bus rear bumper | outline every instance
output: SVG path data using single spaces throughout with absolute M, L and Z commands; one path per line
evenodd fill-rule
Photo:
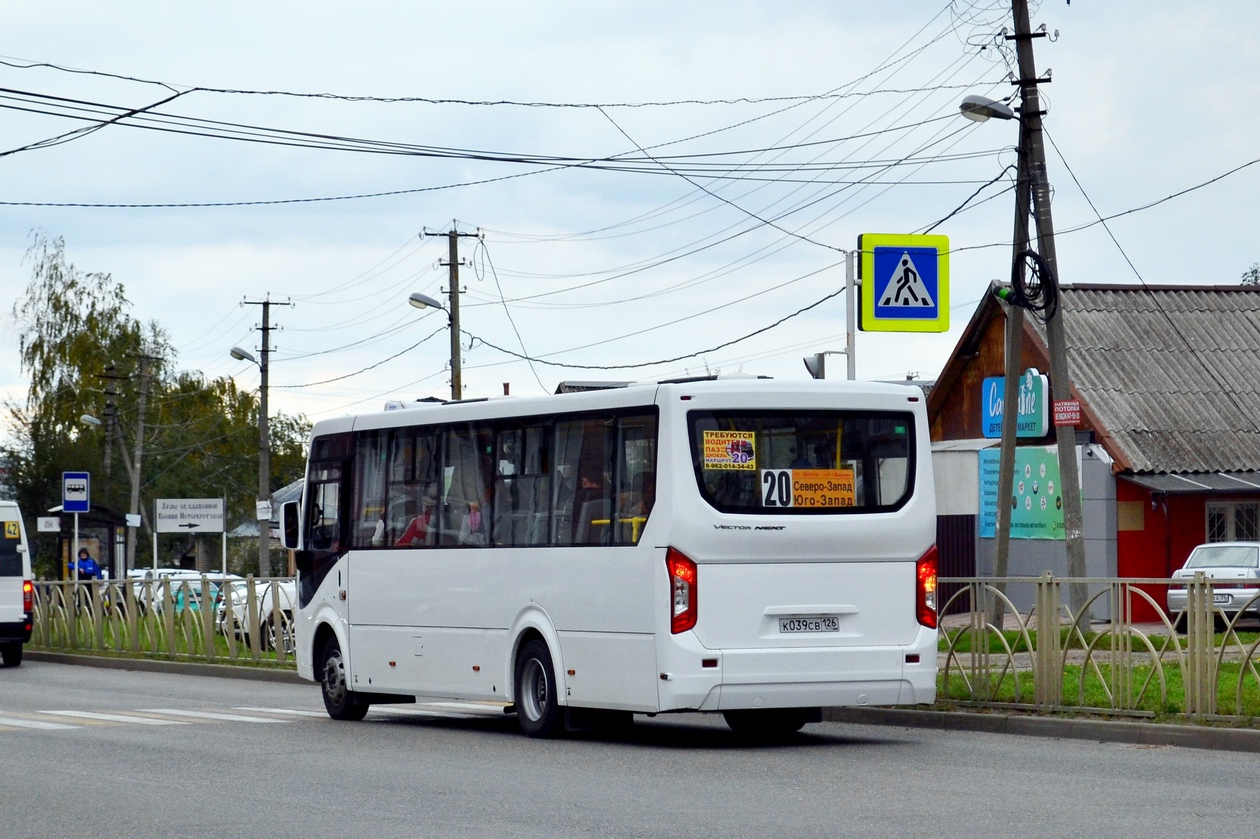
M 663 674 L 659 690 L 661 710 L 723 711 L 737 709 L 929 704 L 936 700 L 936 633 L 925 629 L 911 646 L 888 647 L 731 649 L 705 652 L 692 668 L 685 665 L 689 656 L 678 656 L 670 673 Z

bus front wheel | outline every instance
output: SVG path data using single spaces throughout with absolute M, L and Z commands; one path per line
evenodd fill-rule
M 564 719 L 562 710 L 559 705 L 553 663 L 547 644 L 540 640 L 532 640 L 525 644 L 518 655 L 515 671 L 515 704 L 519 725 L 527 736 L 534 738 L 550 738 L 558 736 L 562 732 Z
M 346 680 L 344 658 L 335 637 L 330 637 L 325 646 L 322 658 L 323 665 L 320 671 L 322 696 L 328 714 L 332 719 L 353 721 L 362 720 L 368 711 L 369 704 L 361 700 L 349 687 Z

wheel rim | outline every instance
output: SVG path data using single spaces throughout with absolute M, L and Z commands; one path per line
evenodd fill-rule
M 345 699 L 346 689 L 343 660 L 339 651 L 335 651 L 326 658 L 324 669 L 323 682 L 325 695 L 335 705 L 341 705 Z
M 532 721 L 540 720 L 543 716 L 549 701 L 547 678 L 545 670 L 537 658 L 530 658 L 524 665 L 522 673 L 522 702 L 526 716 Z

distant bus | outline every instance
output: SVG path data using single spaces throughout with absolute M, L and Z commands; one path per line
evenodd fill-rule
M 410 702 L 421 696 L 501 702 L 529 736 L 548 737 L 590 722 L 624 724 L 636 713 L 721 712 L 734 730 L 767 736 L 797 731 L 828 706 L 932 703 L 937 680 L 935 504 L 924 397 L 918 388 L 868 383 L 707 378 L 540 397 L 458 402 L 340 418 L 318 423 L 313 429 L 304 494 L 284 509 L 285 544 L 297 550 L 296 657 L 300 676 L 320 683 L 327 712 L 335 719 L 361 719 L 373 703 Z
M 34 609 L 34 582 L 31 559 L 22 514 L 16 502 L 0 500 L 0 521 L 3 525 L 3 532 L 0 536 L 0 659 L 6 667 L 19 667 L 23 656 L 23 645 L 29 641 L 32 633 Z

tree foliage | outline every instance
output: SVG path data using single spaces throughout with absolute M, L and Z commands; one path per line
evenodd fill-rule
M 0 448 L 6 488 L 28 516 L 40 515 L 61 502 L 61 472 L 86 470 L 92 474 L 92 503 L 118 514 L 130 511 L 131 479 L 137 444 L 141 443 L 140 506 L 145 522 L 137 535 L 143 545 L 151 538 L 153 499 L 226 497 L 229 527 L 253 519 L 258 470 L 258 395 L 239 390 L 230 378 L 206 380 L 198 373 L 175 370 L 175 352 L 158 323 L 142 324 L 132 316 L 125 288 L 106 273 L 83 273 L 67 260 L 64 241 L 36 232 L 24 261 L 31 265 L 32 279 L 13 309 L 23 372 L 31 377 L 25 404 L 7 404 L 11 435 Z M 279 488 L 303 475 L 307 421 L 281 414 L 270 417 L 272 490 Z M 58 576 L 56 538 L 40 535 L 35 549 L 41 575 Z M 164 564 L 190 548 L 191 536 L 163 536 Z M 143 416 L 144 440 L 138 441 L 142 390 L 146 391 Z M 85 413 L 102 421 L 99 427 L 87 426 L 80 419 Z
M 1245 286 L 1260 286 L 1260 262 L 1256 262 L 1241 274 L 1241 284 Z

